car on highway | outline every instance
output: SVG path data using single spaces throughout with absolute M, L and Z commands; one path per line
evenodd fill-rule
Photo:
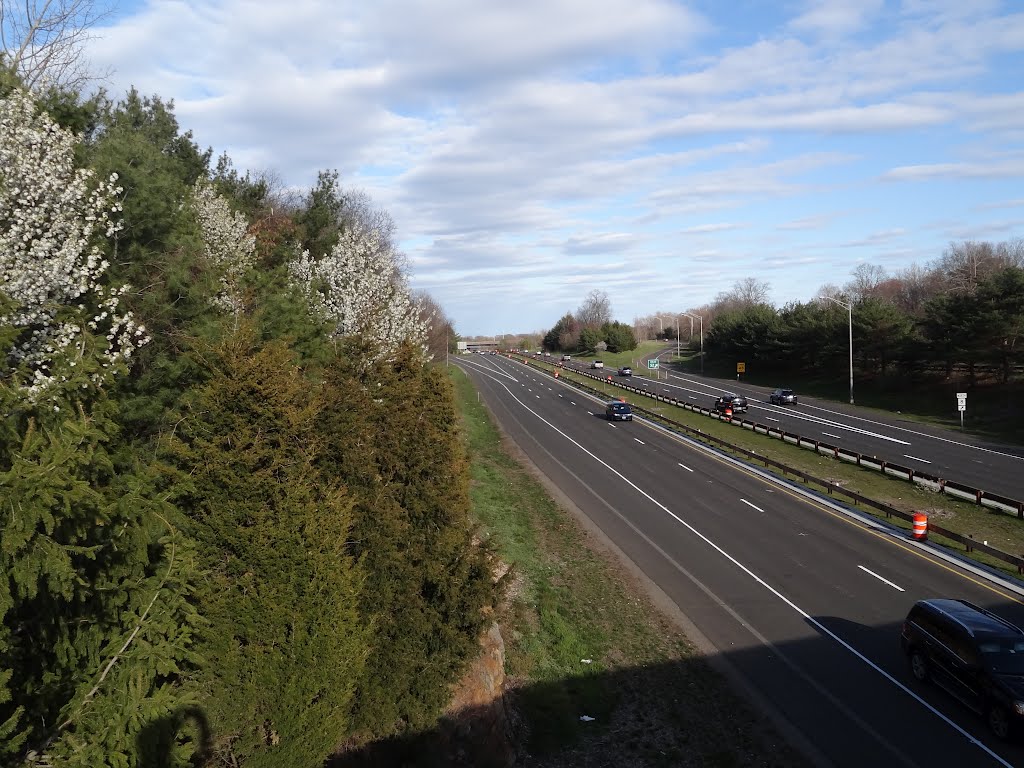
M 563 354 L 561 358 L 562 361 L 571 361 L 571 355 L 569 354 Z
M 618 376 L 628 377 L 632 375 L 632 370 L 629 366 L 625 366 L 618 369 Z
M 633 421 L 633 416 L 632 411 L 629 405 L 624 402 L 616 400 L 608 402 L 605 410 L 606 418 L 611 421 L 619 420 L 626 421 Z
M 593 369 L 600 369 L 604 367 L 604 362 L 600 360 L 596 360 L 592 362 L 590 367 Z
M 769 399 L 770 403 L 779 405 L 788 404 L 797 404 L 798 400 L 794 390 L 786 388 L 777 388 L 770 394 Z
M 964 600 L 952 599 L 929 599 L 919 601 L 911 608 L 902 626 L 901 645 L 909 661 L 911 672 L 919 682 L 933 682 L 985 718 L 991 731 L 997 738 L 1008 739 L 1018 732 L 1024 720 L 1024 630 L 990 611 Z
M 717 398 L 714 403 L 713 409 L 715 412 L 724 413 L 728 408 L 734 413 L 740 413 L 748 411 L 748 401 L 744 396 L 728 393 Z

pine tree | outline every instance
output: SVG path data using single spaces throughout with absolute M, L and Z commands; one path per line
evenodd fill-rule
M 432 724 L 449 699 L 450 687 L 477 646 L 477 639 L 496 596 L 486 551 L 473 545 L 469 511 L 467 463 L 459 437 L 451 387 L 438 370 L 423 365 L 419 350 L 409 344 L 402 346 L 395 361 L 360 372 L 362 356 L 356 343 L 346 348 L 328 376 L 328 393 L 336 406 L 324 415 L 323 428 L 331 446 L 324 457 L 325 473 L 342 476 L 358 499 L 352 537 L 368 578 L 361 611 L 375 625 L 375 640 L 358 690 L 355 723 L 364 735 L 386 735 L 401 727 L 418 728 Z
M 357 609 L 363 580 L 348 551 L 352 503 L 339 481 L 320 473 L 315 463 L 321 451 L 320 422 L 325 406 L 319 387 L 302 374 L 290 349 L 276 341 L 260 347 L 244 324 L 240 331 L 204 354 L 212 368 L 210 380 L 193 396 L 188 414 L 171 446 L 182 475 L 180 504 L 189 511 L 189 530 L 197 540 L 207 581 L 197 598 L 209 625 L 199 646 L 205 660 L 204 703 L 215 737 L 217 755 L 252 767 L 305 768 L 321 763 L 348 734 L 353 689 L 362 672 L 367 640 Z

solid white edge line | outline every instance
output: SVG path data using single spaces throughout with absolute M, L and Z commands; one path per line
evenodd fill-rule
M 862 565 L 858 565 L 859 568 L 877 579 L 901 592 L 905 592 L 906 590 Z
M 764 513 L 764 510 L 750 502 L 745 499 L 741 498 L 740 501 L 758 511 Z
M 723 548 L 626 477 L 617 470 L 539 414 L 514 395 L 502 381 L 493 380 L 505 389 L 511 397 L 536 418 L 621 479 L 629 486 L 687 529 L 795 612 L 822 635 L 829 637 L 839 645 L 909 696 L 976 746 L 998 763 L 1008 768 L 1015 768 L 967 731 L 863 654 L 734 557 Z

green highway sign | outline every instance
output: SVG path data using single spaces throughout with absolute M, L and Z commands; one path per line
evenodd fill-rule
M 652 359 L 648 359 L 647 364 L 649 369 L 658 369 L 660 361 L 656 358 Z

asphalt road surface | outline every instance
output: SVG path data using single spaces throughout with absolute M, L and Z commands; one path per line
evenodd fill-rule
M 912 422 L 897 413 L 886 414 L 873 410 L 806 397 L 797 391 L 799 402 L 795 405 L 774 405 L 769 402 L 770 389 L 734 381 L 679 374 L 668 369 L 660 371 L 668 379 L 656 380 L 635 374 L 627 381 L 634 386 L 709 409 L 717 397 L 730 392 L 748 397 L 749 411 L 741 417 L 769 426 L 965 485 L 1017 500 L 1024 500 L 1024 447 L 1001 444 L 958 432 Z M 575 360 L 565 365 L 587 373 L 600 373 Z M 626 381 L 610 368 L 604 370 L 616 381 Z
M 860 519 L 757 471 L 641 421 L 611 423 L 604 418 L 603 404 L 521 363 L 498 356 L 472 356 L 455 361 L 469 374 L 497 421 L 542 472 L 684 613 L 732 670 L 804 738 L 819 763 L 836 766 L 1024 766 L 1024 745 L 999 743 L 988 732 L 982 719 L 938 689 L 913 681 L 899 645 L 899 628 L 911 605 L 921 597 L 964 597 L 1024 625 L 1024 587 L 990 580 L 875 522 Z

